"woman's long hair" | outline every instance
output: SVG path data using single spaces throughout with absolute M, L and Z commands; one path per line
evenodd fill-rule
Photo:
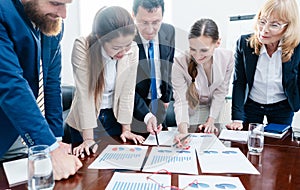
M 281 40 L 282 56 L 282 62 L 286 62 L 289 61 L 294 52 L 294 48 L 297 47 L 300 42 L 300 36 L 298 32 L 300 31 L 299 14 L 298 6 L 296 0 L 268 0 L 260 9 L 256 17 L 256 23 L 254 33 L 249 39 L 250 47 L 254 48 L 255 54 L 259 55 L 262 44 L 259 40 L 259 29 L 257 23 L 261 17 L 268 17 L 272 15 L 276 15 L 283 21 L 288 24 L 287 25 Z
M 212 38 L 214 43 L 219 39 L 219 35 L 218 28 L 216 24 L 213 20 L 209 19 L 201 19 L 197 21 L 196 21 L 193 26 L 192 26 L 188 37 L 189 39 L 196 38 L 197 38 L 201 36 L 206 36 Z M 197 67 L 197 62 L 194 60 L 192 56 L 190 56 L 188 71 L 189 74 L 192 78 L 192 82 L 187 91 L 186 94 L 187 99 L 190 107 L 193 109 L 200 103 L 199 95 L 196 88 L 195 83 L 195 78 L 196 78 L 198 74 Z
M 132 18 L 128 11 L 121 7 L 115 6 L 105 7 L 101 9 L 96 13 L 93 24 L 92 32 L 87 38 L 89 49 L 87 54 L 88 58 L 89 68 L 88 66 L 89 74 L 89 79 L 88 86 L 89 94 L 94 96 L 95 103 L 97 103 L 98 97 L 101 97 L 104 89 L 104 64 L 102 58 L 102 54 L 101 50 L 104 44 L 111 41 L 113 39 L 121 36 L 132 35 L 136 34 L 136 29 Z

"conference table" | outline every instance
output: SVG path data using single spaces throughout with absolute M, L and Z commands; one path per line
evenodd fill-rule
M 242 174 L 210 174 L 202 173 L 198 163 L 198 167 L 199 175 L 217 175 L 235 177 L 239 177 L 246 190 L 271 190 L 275 189 L 288 190 L 300 189 L 300 141 L 296 141 L 292 136 L 292 131 L 289 131 L 282 139 L 278 139 L 267 137 L 265 137 L 265 142 L 263 151 L 261 155 L 252 155 L 248 154 L 247 144 L 238 142 L 224 141 L 225 146 L 238 147 L 260 173 L 260 175 Z M 92 169 L 88 169 L 88 167 L 97 157 L 106 146 L 110 144 L 116 145 L 121 144 L 132 144 L 132 142 L 122 143 L 118 137 L 101 137 L 103 138 L 96 153 L 88 157 L 81 159 L 83 166 L 75 175 L 60 181 L 56 181 L 54 189 L 57 190 L 79 190 L 83 189 L 90 190 L 104 190 L 116 170 L 111 169 L 99 170 Z M 1 162 L 0 173 L 0 189 L 9 189 L 16 190 L 27 189 L 27 184 L 22 184 L 11 188 L 9 187 Z M 178 186 L 178 174 L 172 172 L 171 181 L 172 186 Z M 127 171 L 125 172 L 142 173 L 139 171 Z M 151 147 L 148 150 L 147 155 L 150 153 Z

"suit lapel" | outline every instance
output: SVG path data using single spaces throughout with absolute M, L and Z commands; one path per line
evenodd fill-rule
M 142 69 L 146 74 L 148 76 L 150 72 L 150 64 L 148 62 L 148 58 L 147 60 L 146 54 L 143 43 L 141 39 L 139 34 L 137 34 L 135 38 L 135 40 L 139 48 L 139 67 L 142 68 Z
M 248 84 L 249 84 L 249 90 L 251 89 L 253 85 L 254 77 L 258 60 L 259 56 L 255 54 L 253 49 L 249 47 L 248 47 L 245 53 L 244 54 L 249 56 L 246 56 L 244 63 L 245 72 Z
M 223 82 L 225 77 L 224 76 L 225 73 L 222 72 L 220 64 L 219 65 L 216 63 L 221 63 L 221 64 L 223 63 L 219 60 L 216 59 L 218 59 L 217 56 L 214 56 L 213 59 L 212 72 L 213 74 L 212 79 L 212 83 L 210 87 L 209 87 L 211 91 L 212 91 L 218 87 Z

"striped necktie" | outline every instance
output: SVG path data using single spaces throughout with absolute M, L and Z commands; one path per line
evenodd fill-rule
M 43 78 L 43 73 L 42 60 L 40 60 L 40 65 L 39 80 L 39 88 L 37 100 L 36 100 L 41 112 L 42 112 L 42 115 L 45 116 L 44 98 L 44 93 Z

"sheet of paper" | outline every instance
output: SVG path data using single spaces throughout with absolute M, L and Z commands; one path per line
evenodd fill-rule
M 194 148 L 199 150 L 214 149 L 224 149 L 225 147 L 223 143 L 216 137 L 217 136 L 213 134 L 197 133 L 191 133 L 190 136 L 190 142 L 189 144 L 191 148 Z
M 148 148 L 147 146 L 125 145 L 108 145 L 102 152 L 94 161 L 88 168 L 91 169 L 121 169 L 136 170 L 140 170 L 142 166 Z
M 197 154 L 200 165 L 201 171 L 204 173 L 234 173 L 255 174 L 260 174 L 258 171 L 245 156 L 238 148 L 228 148 L 221 150 L 213 149 L 201 151 L 197 150 Z
M 28 178 L 28 167 L 27 169 L 28 160 L 27 158 L 23 158 L 23 159 L 16 160 L 3 163 L 3 167 L 8 181 L 10 187 L 11 187 L 27 182 Z
M 172 146 L 174 143 L 174 136 L 179 132 L 175 131 L 161 131 L 161 132 L 157 134 L 158 140 L 159 141 L 159 145 Z M 157 143 L 155 135 L 149 134 L 149 135 L 143 144 L 146 145 L 157 145 Z
M 176 173 L 197 174 L 198 174 L 197 163 L 195 151 L 196 150 L 192 149 L 186 150 L 169 147 L 152 147 L 152 149 L 149 155 L 145 165 L 143 169 L 143 172 L 156 172 L 162 170 L 166 170 L 169 172 Z
M 188 175 L 180 175 L 178 176 L 178 180 L 179 188 L 182 189 L 190 190 L 199 189 L 211 190 L 222 189 L 245 190 L 244 186 L 243 185 L 238 177 L 215 176 L 200 175 L 196 176 Z
M 233 141 L 245 142 L 246 143 L 248 139 L 248 131 L 243 131 L 231 130 L 223 129 L 220 134 L 218 138 L 221 139 Z
M 108 185 L 105 190 L 125 190 L 123 189 L 130 190 L 137 190 L 146 189 L 157 190 L 164 189 L 168 190 L 171 188 L 167 188 L 171 186 L 171 175 L 163 174 L 138 173 L 123 173 L 115 172 Z

